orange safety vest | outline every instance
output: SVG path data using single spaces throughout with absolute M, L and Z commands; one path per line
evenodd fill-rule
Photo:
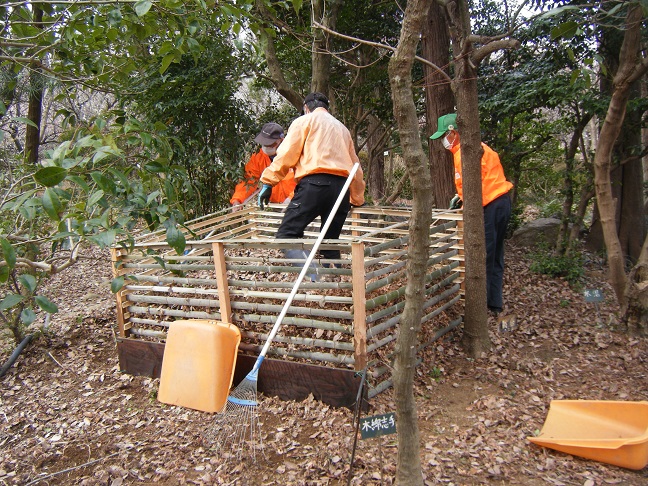
M 254 193 L 258 186 L 261 174 L 271 163 L 270 157 L 260 149 L 257 153 L 253 154 L 245 167 L 245 179 L 237 184 L 233 195 L 229 202 L 233 205 L 236 201 L 243 202 Z M 274 186 L 271 195 L 270 202 L 275 203 L 282 203 L 288 198 L 292 198 L 296 184 L 293 171 L 289 171 L 284 179 Z
M 485 206 L 500 196 L 509 192 L 514 185 L 506 180 L 500 160 L 499 155 L 484 143 L 482 143 L 483 153 L 481 161 L 482 191 L 482 198 L 483 206 Z M 459 196 L 463 201 L 461 155 L 460 144 L 450 149 L 453 154 L 455 173 L 455 185 Z

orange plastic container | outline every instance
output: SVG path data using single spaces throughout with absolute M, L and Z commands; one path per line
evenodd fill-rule
M 207 412 L 219 412 L 224 408 L 233 379 L 238 348 L 241 337 L 239 329 L 234 325 L 212 320 L 179 320 L 171 323 L 167 337 L 162 364 L 158 400 L 167 404 L 176 405 Z
M 637 470 L 642 469 L 648 465 L 648 401 L 631 402 L 625 401 L 554 400 L 553 399 L 544 425 L 538 437 L 527 437 L 530 442 L 546 447 L 570 454 L 614 465 Z

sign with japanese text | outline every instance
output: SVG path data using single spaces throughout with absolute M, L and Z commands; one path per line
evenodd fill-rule
M 361 438 L 364 439 L 377 437 L 396 433 L 396 428 L 395 413 L 388 413 L 386 414 L 366 417 L 360 419 L 360 424 Z
M 585 290 L 584 291 L 584 297 L 586 302 L 600 302 L 604 301 L 604 296 L 601 290 L 599 289 L 587 289 Z

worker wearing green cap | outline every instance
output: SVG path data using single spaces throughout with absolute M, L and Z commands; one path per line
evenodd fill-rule
M 483 153 L 481 161 L 482 187 L 482 203 L 484 210 L 484 217 L 487 259 L 486 263 L 487 289 L 487 302 L 489 310 L 496 314 L 502 311 L 503 305 L 503 297 L 502 292 L 504 268 L 504 241 L 511 212 L 511 201 L 509 192 L 513 186 L 506 178 L 498 154 L 487 145 L 482 143 Z M 455 173 L 455 184 L 458 193 L 451 202 L 451 209 L 460 209 L 463 196 L 460 136 L 458 131 L 456 114 L 452 113 L 439 117 L 437 131 L 429 138 L 436 140 L 442 137 L 443 146 L 453 154 Z

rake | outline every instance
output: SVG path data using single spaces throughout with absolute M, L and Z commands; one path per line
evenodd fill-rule
M 216 422 L 214 428 L 208 432 L 208 438 L 219 450 L 234 451 L 234 455 L 240 458 L 244 443 L 250 444 L 255 459 L 256 448 L 261 446 L 260 424 L 258 418 L 258 411 L 257 390 L 259 370 L 267 352 L 307 272 L 312 271 L 310 265 L 358 169 L 360 164 L 356 162 L 349 174 L 344 186 L 323 226 L 281 311 L 252 369 L 236 388 L 231 391 L 223 411 L 216 416 Z

